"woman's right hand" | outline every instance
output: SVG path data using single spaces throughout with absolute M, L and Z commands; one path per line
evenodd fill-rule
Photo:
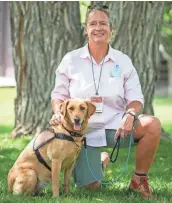
M 53 115 L 49 123 L 51 124 L 49 125 L 57 125 L 62 124 L 62 115 L 60 113 L 57 113 L 53 114 Z

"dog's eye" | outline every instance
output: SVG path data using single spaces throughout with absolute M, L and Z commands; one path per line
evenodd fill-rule
M 69 107 L 70 110 L 74 110 L 74 107 Z
M 80 105 L 80 110 L 85 110 L 85 107 L 81 106 Z

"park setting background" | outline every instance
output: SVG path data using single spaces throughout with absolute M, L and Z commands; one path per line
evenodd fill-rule
M 71 194 L 68 196 L 61 195 L 58 199 L 52 199 L 51 186 L 48 186 L 45 190 L 45 195 L 38 197 L 14 196 L 8 193 L 7 186 L 7 175 L 9 170 L 22 150 L 33 137 L 31 134 L 14 139 L 10 138 L 9 135 L 13 130 L 15 123 L 15 100 L 17 96 L 16 80 L 14 74 L 14 68 L 12 56 L 12 47 L 10 32 L 10 21 L 9 16 L 10 10 L 7 2 L 0 2 L 0 43 L 3 39 L 0 49 L 0 140 L 0 203 L 4 203 L 23 202 L 28 203 L 32 202 L 43 203 L 53 202 L 74 203 L 80 202 L 84 203 L 91 202 L 129 202 L 127 203 L 136 202 L 146 202 L 136 194 L 130 194 L 127 190 L 128 185 L 133 169 L 135 153 L 135 146 L 132 150 L 127 170 L 117 183 L 109 186 L 102 186 L 100 189 L 93 192 L 75 188 L 73 182 L 71 185 Z M 162 128 L 169 136 L 163 136 L 153 165 L 149 174 L 150 178 L 150 183 L 156 196 L 156 200 L 147 200 L 147 202 L 160 202 L 158 203 L 172 202 L 172 149 L 171 145 L 172 131 L 172 65 L 172 30 L 171 26 L 172 20 L 172 2 L 166 2 L 163 11 L 160 44 L 160 68 L 155 87 L 155 93 L 152 101 L 155 116 L 159 118 L 162 124 Z M 110 181 L 119 175 L 123 167 L 127 157 L 128 149 L 121 149 L 118 160 L 115 164 L 111 164 L 105 172 L 105 177 L 104 181 Z M 84 22 L 84 19 L 86 8 L 91 2 L 80 2 L 81 22 Z M 111 148 L 107 150 L 111 153 Z M 4 35 L 5 31 L 7 34 Z

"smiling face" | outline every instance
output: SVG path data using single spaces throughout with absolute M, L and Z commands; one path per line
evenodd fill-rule
M 88 16 L 87 23 L 85 27 L 85 33 L 88 35 L 89 41 L 90 42 L 98 44 L 106 43 L 110 40 L 111 32 L 112 31 L 110 26 L 109 17 L 102 11 L 97 10 L 93 10 Z

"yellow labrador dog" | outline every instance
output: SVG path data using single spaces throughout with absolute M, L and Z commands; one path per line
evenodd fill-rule
M 60 171 L 63 170 L 64 172 L 64 191 L 65 193 L 69 192 L 69 183 L 75 161 L 82 147 L 83 139 L 90 116 L 94 114 L 96 109 L 95 105 L 88 101 L 72 99 L 64 101 L 61 105 L 60 110 L 62 115 L 64 119 L 62 123 L 56 126 L 52 126 L 52 129 L 43 131 L 40 135 L 32 140 L 21 153 L 18 158 L 9 172 L 8 177 L 8 186 L 9 192 L 13 192 L 13 194 L 23 194 L 32 195 L 39 194 L 40 190 L 48 183 L 52 183 L 53 196 L 59 196 L 59 189 Z

